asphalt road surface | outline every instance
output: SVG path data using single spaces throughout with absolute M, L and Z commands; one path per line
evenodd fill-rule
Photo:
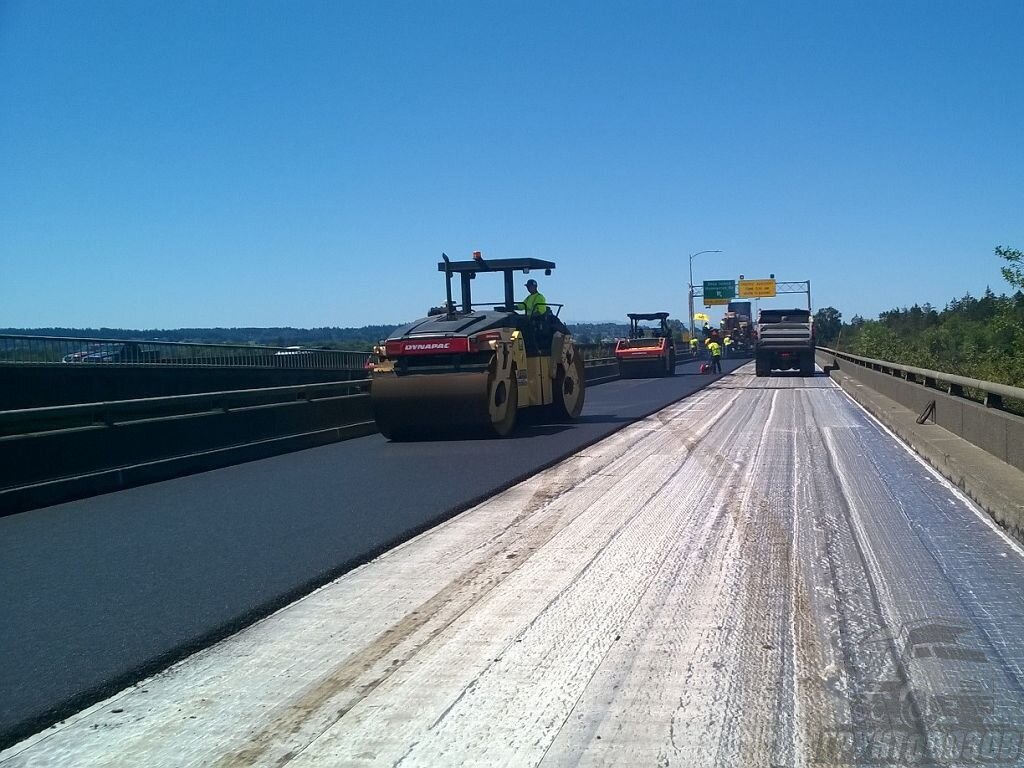
M 825 378 L 757 378 L 742 371 L 608 438 L 403 545 L 257 624 L 60 726 L 0 755 L 4 768 L 62 762 L 79 766 L 138 764 L 189 766 L 485 765 L 776 766 L 827 765 L 1020 765 L 1024 760 L 1024 553 Z
M 618 429 L 693 392 L 717 378 L 697 374 L 694 363 L 686 363 L 673 378 L 614 381 L 589 389 L 582 419 L 571 425 L 536 424 L 519 429 L 511 439 L 392 444 L 376 435 L 37 510 L 0 519 L 0 748 L 235 630 L 399 542 Z M 724 361 L 726 373 L 747 361 Z

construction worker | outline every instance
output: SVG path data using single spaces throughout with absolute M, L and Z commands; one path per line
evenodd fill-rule
M 723 341 L 723 351 L 724 357 L 729 358 L 731 354 L 732 349 L 733 341 L 730 335 L 726 335 Z
M 715 341 L 709 341 L 708 348 L 711 356 L 712 368 L 712 373 L 722 373 L 721 364 L 721 359 L 722 347 Z
M 690 350 L 692 358 L 697 358 L 699 353 L 698 345 L 699 343 L 696 337 L 692 337 L 689 341 Z
M 537 290 L 537 281 L 531 278 L 525 284 L 529 293 L 522 303 L 516 303 L 516 309 L 525 311 L 527 316 L 542 315 L 547 312 L 546 298 Z

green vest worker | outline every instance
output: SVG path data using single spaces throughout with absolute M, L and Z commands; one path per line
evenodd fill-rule
M 711 341 L 708 345 L 709 353 L 710 351 L 713 372 L 722 373 L 721 364 L 721 346 L 715 341 Z
M 547 310 L 545 297 L 537 289 L 537 282 L 533 279 L 531 279 L 525 284 L 530 294 L 521 303 L 517 303 L 516 309 L 525 311 L 527 316 L 540 315 L 544 314 Z
M 698 347 L 698 342 L 696 338 L 691 338 L 689 341 L 690 348 L 692 353 L 696 354 Z

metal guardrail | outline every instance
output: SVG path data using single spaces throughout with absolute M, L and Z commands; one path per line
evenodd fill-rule
M 363 370 L 371 355 L 367 352 L 319 349 L 300 347 L 278 347 L 247 345 L 236 345 L 74 337 L 61 337 L 0 334 L 0 364 L 38 365 L 61 364 L 145 367 L 244 367 L 334 370 Z
M 985 406 L 999 409 L 1003 408 L 1003 398 L 1012 399 L 1024 404 L 1024 388 L 984 381 L 962 376 L 864 357 L 820 346 L 818 350 L 832 355 L 836 358 L 913 381 L 934 389 L 940 389 L 939 382 L 945 383 L 945 390 L 949 395 L 966 397 L 966 390 L 974 390 L 983 394 Z

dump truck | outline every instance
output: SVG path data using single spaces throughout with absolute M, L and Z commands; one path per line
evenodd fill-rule
M 428 316 L 396 330 L 373 350 L 377 357 L 371 377 L 371 400 L 376 427 L 391 440 L 462 436 L 476 434 L 508 436 L 515 428 L 520 410 L 543 409 L 543 416 L 556 421 L 574 420 L 581 413 L 585 398 L 585 375 L 583 358 L 564 323 L 557 317 L 562 305 L 548 303 L 546 312 L 529 316 L 518 311 L 514 296 L 514 273 L 540 272 L 550 275 L 556 263 L 533 258 L 489 260 L 476 253 L 471 261 L 451 261 L 444 253 L 437 269 L 446 275 L 446 298 L 444 306 L 432 308 Z M 501 274 L 504 294 L 502 302 L 473 302 L 472 287 L 478 276 Z M 460 279 L 461 305 L 452 300 L 452 281 L 456 274 Z
M 757 376 L 769 376 L 772 370 L 798 370 L 802 376 L 813 376 L 815 365 L 814 359 L 816 346 L 812 319 L 808 309 L 766 309 L 759 311 L 755 352 L 755 372 Z
M 615 355 L 618 362 L 620 376 L 624 378 L 666 376 L 674 375 L 676 362 L 676 346 L 673 333 L 668 323 L 669 312 L 657 312 L 653 313 L 627 313 L 630 323 L 630 330 L 628 338 L 620 339 L 616 342 Z M 656 327 L 644 327 L 641 322 L 656 322 Z

